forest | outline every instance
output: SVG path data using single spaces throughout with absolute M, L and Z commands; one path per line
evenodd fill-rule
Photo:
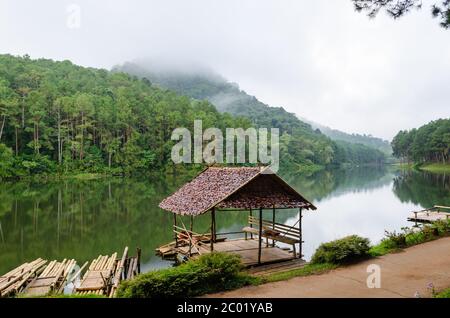
M 272 107 L 260 101 L 239 88 L 238 84 L 230 82 L 212 70 L 198 65 L 192 66 L 187 70 L 174 70 L 169 67 L 165 68 L 150 60 L 140 60 L 133 62 L 128 62 L 115 67 L 113 71 L 126 72 L 148 80 L 160 87 L 173 90 L 180 94 L 189 96 L 199 100 L 209 100 L 220 112 L 248 118 L 255 127 L 279 128 L 281 136 L 281 166 L 298 166 L 300 170 L 317 170 L 324 166 L 335 165 L 351 165 L 380 164 L 385 162 L 386 154 L 376 145 L 362 144 L 361 139 L 357 140 L 337 142 L 328 137 L 318 129 L 313 129 L 310 124 L 299 119 L 295 114 L 287 112 L 283 107 Z
M 446 164 L 450 163 L 450 159 L 449 155 L 450 151 L 450 118 L 445 119 L 438 119 L 420 127 L 409 130 L 402 130 L 392 139 L 393 154 L 404 162 L 420 164 L 425 163 L 439 163 Z
M 203 127 L 218 127 L 222 129 L 226 127 L 250 127 L 249 120 L 220 113 L 207 101 L 197 101 L 173 92 L 152 87 L 149 82 L 123 73 L 113 73 L 100 69 L 85 68 L 75 65 L 68 61 L 58 62 L 44 59 L 32 60 L 27 56 L 15 57 L 8 55 L 0 55 L 0 177 L 23 176 L 32 174 L 51 173 L 69 173 L 80 172 L 126 174 L 141 171 L 146 171 L 164 168 L 169 162 L 172 144 L 171 133 L 177 127 L 192 127 L 195 119 L 203 119 Z
M 363 135 L 355 133 L 351 134 L 335 129 L 330 128 L 326 126 L 310 121 L 304 120 L 306 122 L 310 124 L 313 128 L 318 129 L 324 134 L 333 140 L 338 141 L 344 141 L 349 143 L 358 144 L 362 144 L 366 146 L 380 150 L 388 156 L 392 156 L 392 148 L 389 141 L 369 135 Z
M 282 165 L 294 165 L 300 168 L 322 168 L 328 165 L 382 163 L 385 156 L 377 150 L 363 145 L 346 143 L 336 143 L 321 133 L 280 108 L 263 108 L 244 102 L 240 107 L 247 110 L 241 113 L 219 112 L 211 102 L 182 95 L 178 92 L 153 84 L 150 80 L 121 72 L 77 66 L 69 61 L 54 61 L 47 59 L 34 60 L 27 56 L 0 55 L 0 178 L 19 177 L 37 174 L 74 174 L 83 172 L 126 175 L 151 171 L 160 171 L 172 166 L 170 159 L 171 149 L 174 143 L 170 138 L 173 130 L 178 127 L 193 128 L 194 119 L 203 120 L 203 128 L 214 127 L 220 128 L 277 127 L 281 130 L 280 145 Z

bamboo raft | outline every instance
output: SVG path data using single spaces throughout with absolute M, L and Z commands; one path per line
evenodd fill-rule
M 444 206 L 435 205 L 433 207 L 418 211 L 412 212 L 410 216 L 406 220 L 417 223 L 432 223 L 437 221 L 441 221 L 450 220 L 450 207 Z
M 14 295 L 22 291 L 24 287 L 30 280 L 36 277 L 42 272 L 47 261 L 39 258 L 29 263 L 25 263 L 9 272 L 0 277 L 0 297 L 5 297 L 9 296 Z
M 50 293 L 59 294 L 63 293 L 66 286 L 72 283 L 78 278 L 89 263 L 87 262 L 75 272 L 76 262 L 73 258 L 69 260 L 65 259 L 61 262 L 54 260 L 47 264 L 47 260 L 39 258 L 29 263 L 25 263 L 5 274 L 0 277 L 0 297 L 6 297 L 13 296 L 20 293 L 30 296 L 44 296 Z M 128 247 L 126 247 L 121 259 L 117 259 L 117 253 L 107 256 L 100 255 L 92 261 L 88 269 L 84 274 L 82 278 L 79 286 L 73 289 L 73 293 L 80 295 L 93 294 L 111 297 L 115 297 L 119 285 L 121 281 L 131 279 L 140 273 L 140 260 L 141 250 L 137 248 L 137 256 L 133 257 L 128 257 Z
M 117 253 L 115 253 L 110 256 L 104 256 L 100 255 L 97 259 L 93 260 L 87 271 L 82 278 L 80 286 L 75 288 L 75 294 L 82 295 L 94 294 L 95 295 L 102 295 L 110 297 L 115 297 L 120 281 L 134 278 L 134 276 L 140 273 L 140 249 L 137 250 L 137 257 L 128 257 L 128 247 L 126 247 L 124 251 L 121 259 L 117 259 Z
M 39 296 L 46 295 L 50 293 L 61 293 L 63 290 L 67 279 L 69 274 L 73 271 L 76 265 L 76 261 L 74 259 L 68 260 L 65 259 L 61 262 L 53 261 L 48 264 L 40 275 L 34 278 L 26 287 L 23 292 L 25 295 L 32 296 Z

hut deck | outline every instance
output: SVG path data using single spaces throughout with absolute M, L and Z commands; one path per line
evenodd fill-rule
M 255 276 L 263 276 L 287 271 L 300 268 L 306 265 L 308 263 L 302 259 L 297 258 L 295 259 L 289 260 L 275 263 L 267 264 L 256 267 L 252 267 L 247 270 L 248 273 Z
M 214 243 L 214 251 L 218 252 L 233 253 L 241 256 L 243 264 L 248 267 L 253 266 L 258 264 L 258 239 L 236 239 L 234 240 L 227 240 Z M 295 259 L 294 258 L 293 254 L 285 250 L 278 247 L 268 246 L 263 242 L 261 253 L 261 264 L 265 264 Z M 199 246 L 201 255 L 211 253 L 210 247 L 207 243 Z M 189 248 L 187 245 L 183 247 L 178 247 L 178 251 L 187 256 Z M 195 254 L 191 257 L 198 257 L 198 254 Z

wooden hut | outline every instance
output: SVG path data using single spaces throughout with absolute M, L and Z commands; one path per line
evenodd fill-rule
M 302 257 L 302 210 L 313 210 L 317 208 L 267 167 L 209 167 L 188 183 L 160 203 L 159 207 L 174 214 L 173 220 L 174 242 L 168 244 L 157 249 L 161 255 L 182 255 L 186 259 L 214 251 L 235 253 L 240 255 L 244 264 L 248 266 L 285 260 L 289 260 Z M 223 213 L 227 211 L 237 211 L 248 212 L 248 224 L 243 225 L 242 231 L 230 233 L 217 233 L 216 220 L 216 213 Z M 276 222 L 276 214 L 283 209 L 299 209 L 299 220 L 292 226 Z M 210 212 L 211 218 L 211 224 L 209 233 L 203 234 L 193 232 L 194 217 Z M 272 210 L 272 220 L 263 220 L 263 210 Z M 179 215 L 190 216 L 189 229 L 185 225 Z M 241 233 L 244 237 L 239 239 L 227 239 L 227 235 Z M 284 247 L 278 247 L 276 242 L 281 242 Z M 291 246 L 293 251 L 288 251 L 286 246 Z

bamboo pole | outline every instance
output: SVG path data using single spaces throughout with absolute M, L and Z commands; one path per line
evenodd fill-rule
M 273 206 L 272 217 L 272 222 L 273 224 L 272 229 L 275 230 L 276 216 L 276 211 L 275 206 Z M 275 240 L 272 240 L 272 246 L 275 247 Z
M 301 259 L 303 255 L 302 254 L 302 221 L 302 208 L 299 208 L 299 258 Z
M 117 290 L 119 284 L 121 280 L 123 271 L 124 270 L 125 262 L 127 258 L 128 254 L 128 247 L 129 246 L 125 247 L 122 258 L 116 270 L 114 278 L 114 282 L 109 295 L 110 298 L 114 297 Z
M 261 260 L 262 246 L 262 208 L 260 208 L 259 211 L 259 233 L 258 242 L 259 240 L 258 247 L 258 264 L 261 264 Z
M 215 232 L 215 208 L 213 207 L 211 211 L 211 230 L 210 245 L 210 249 L 212 253 L 214 250 Z
M 141 260 L 141 250 L 138 246 L 137 251 L 137 273 L 140 274 L 141 272 L 141 268 L 140 264 Z

